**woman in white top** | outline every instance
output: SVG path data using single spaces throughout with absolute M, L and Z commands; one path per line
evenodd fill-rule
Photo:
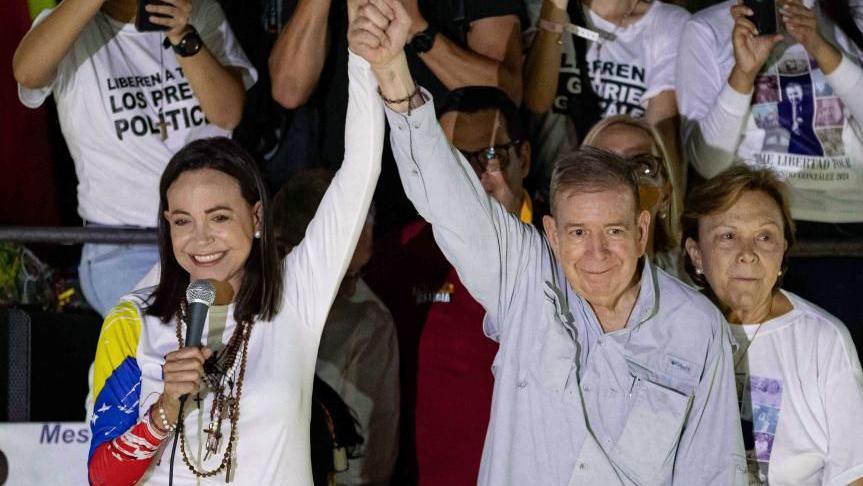
M 687 267 L 692 277 L 724 312 L 736 342 L 733 356 L 741 409 L 741 418 L 749 468 L 750 484 L 793 485 L 863 485 L 863 373 L 855 347 L 845 326 L 830 314 L 794 294 L 780 288 L 788 253 L 794 238 L 794 226 L 786 199 L 784 185 L 769 171 L 737 166 L 694 188 L 687 199 L 682 224 L 688 258 Z
M 172 431 L 182 421 L 173 471 L 174 485 L 221 484 L 228 480 L 238 485 L 308 485 L 312 483 L 309 444 L 310 401 L 317 351 L 325 320 L 363 228 L 380 167 L 384 112 L 368 62 L 349 54 L 349 99 L 346 123 L 346 155 L 303 239 L 280 263 L 278 259 L 264 186 L 251 157 L 229 139 L 219 138 L 194 142 L 180 151 L 167 166 L 160 185 L 159 245 L 161 258 L 160 285 L 125 296 L 106 319 L 97 348 L 94 378 L 95 407 L 91 417 L 92 441 L 88 465 L 92 484 L 168 484 L 171 466 Z M 183 296 L 189 281 L 202 279 L 229 283 L 235 296 L 227 305 L 212 307 L 204 329 L 204 348 L 182 347 L 185 333 Z M 179 421 L 180 396 L 191 394 Z
M 656 0 L 596 0 L 583 2 L 576 0 L 531 0 L 526 3 L 535 33 L 532 44 L 528 38 L 524 44 L 531 45 L 526 61 L 524 105 L 531 113 L 536 114 L 533 142 L 541 186 L 546 192 L 551 172 L 558 155 L 576 148 L 595 122 L 608 116 L 623 114 L 646 119 L 648 123 L 659 128 L 674 162 L 678 161 L 676 85 L 674 75 L 680 32 L 689 15 L 683 8 Z M 598 34 L 597 40 L 588 40 L 564 30 L 567 24 L 577 24 Z
M 228 135 L 241 119 L 246 89 L 253 85 L 258 75 L 237 42 L 217 0 L 167 0 L 162 6 L 151 2 L 145 12 L 162 31 L 139 31 L 137 26 L 139 2 L 135 0 L 64 0 L 55 8 L 42 10 L 17 48 L 13 60 L 13 71 L 19 86 L 19 98 L 24 105 L 35 109 L 53 94 L 63 135 L 74 163 L 78 182 L 78 213 L 87 226 L 132 227 L 155 227 L 157 222 L 157 190 L 159 178 L 171 156 L 191 140 L 217 134 Z M 79 273 L 83 292 L 89 304 L 103 316 L 150 270 L 160 257 L 155 245 L 123 245 L 86 243 L 83 248 Z

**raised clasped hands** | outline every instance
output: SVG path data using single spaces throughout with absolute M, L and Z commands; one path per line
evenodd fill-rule
M 404 7 L 399 0 L 355 0 L 349 7 L 349 14 L 348 41 L 350 49 L 356 54 L 367 60 L 374 67 L 386 66 L 402 55 L 411 25 L 411 19 Z

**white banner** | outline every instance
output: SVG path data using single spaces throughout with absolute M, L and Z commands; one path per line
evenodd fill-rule
M 59 485 L 69 486 L 88 485 L 87 474 L 87 458 L 90 441 L 90 430 L 87 422 L 54 423 L 0 423 L 0 485 L 16 486 Z M 3 467 L 5 462 L 9 469 Z

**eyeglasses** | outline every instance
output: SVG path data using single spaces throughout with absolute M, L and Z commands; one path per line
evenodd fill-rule
M 522 142 L 519 140 L 515 140 L 504 144 L 495 145 L 476 151 L 471 151 L 459 150 L 477 173 L 480 175 L 487 171 L 492 172 L 497 172 L 505 170 L 508 166 L 510 161 L 510 155 L 509 150 L 518 146 Z
M 662 191 L 663 173 L 661 169 L 663 161 L 660 157 L 647 153 L 633 156 L 628 159 L 632 166 L 638 180 L 641 209 L 646 210 L 652 209 L 659 201 Z

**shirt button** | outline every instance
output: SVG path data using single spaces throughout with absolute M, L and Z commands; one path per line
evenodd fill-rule
M 589 385 L 585 385 L 584 384 L 583 389 L 586 392 L 590 392 L 592 389 L 593 388 Z
M 526 387 L 527 386 L 527 382 L 526 380 L 522 380 L 517 383 L 517 387 L 520 389 L 522 389 Z
M 414 129 L 419 129 L 420 127 L 420 123 L 418 121 L 414 121 L 412 125 Z
M 579 463 L 578 468 L 581 470 L 585 470 L 587 469 L 587 465 L 584 463 Z

